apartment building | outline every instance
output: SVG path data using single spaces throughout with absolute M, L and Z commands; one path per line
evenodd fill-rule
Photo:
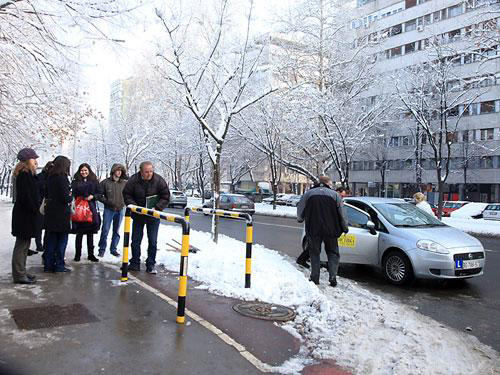
M 425 64 L 433 59 L 428 48 L 436 38 L 456 51 L 456 55 L 452 56 L 455 75 L 459 78 L 450 83 L 456 92 L 465 91 L 476 93 L 474 101 L 468 105 L 457 105 L 449 114 L 461 117 L 457 131 L 450 135 L 455 150 L 451 161 L 451 172 L 445 187 L 445 199 L 468 199 L 480 201 L 500 201 L 500 48 L 498 44 L 500 25 L 500 2 L 496 0 L 357 0 L 357 18 L 352 21 L 351 28 L 355 39 L 352 48 L 369 43 L 371 47 L 364 49 L 367 58 L 374 63 L 377 76 L 382 77 L 382 83 L 364 94 L 367 104 L 376 101 L 379 95 L 390 93 L 395 88 L 391 79 L 404 69 L 417 64 Z M 377 195 L 381 192 L 388 197 L 401 197 L 408 196 L 418 189 L 426 190 L 431 201 L 435 198 L 436 177 L 427 143 L 425 135 L 419 140 L 423 143 L 424 154 L 422 162 L 422 186 L 416 186 L 415 161 L 415 137 L 409 130 L 415 121 L 409 113 L 401 112 L 385 124 L 385 138 L 377 147 L 383 151 L 386 161 L 385 186 L 381 186 L 380 161 L 368 152 L 361 153 L 352 164 L 350 182 L 352 190 L 361 195 Z

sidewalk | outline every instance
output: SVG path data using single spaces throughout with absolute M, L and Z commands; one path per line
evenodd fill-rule
M 116 282 L 118 273 L 100 264 L 82 264 L 73 266 L 74 272 L 63 274 L 43 274 L 40 267 L 30 267 L 31 271 L 39 276 L 39 281 L 36 285 L 24 286 L 11 284 L 10 275 L 1 274 L 0 279 L 0 359 L 17 368 L 25 369 L 27 374 L 197 374 L 205 373 L 222 374 L 256 374 L 261 373 L 234 349 L 198 323 L 193 321 L 182 327 L 175 323 L 176 309 L 134 283 L 120 284 Z M 63 310 L 57 306 L 53 311 L 43 311 L 55 305 L 71 308 L 66 316 L 56 317 L 54 313 Z M 39 311 L 22 311 L 18 309 L 41 307 Z M 28 329 L 20 330 L 16 321 Z

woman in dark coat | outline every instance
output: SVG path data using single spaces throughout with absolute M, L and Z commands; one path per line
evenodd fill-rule
M 40 199 L 38 189 L 36 176 L 37 160 L 38 156 L 34 150 L 26 148 L 19 151 L 18 156 L 19 162 L 16 166 L 14 172 L 16 187 L 16 200 L 13 208 L 12 217 L 12 235 L 16 237 L 12 258 L 12 275 L 14 283 L 27 284 L 32 284 L 36 282 L 36 276 L 26 273 L 26 260 L 30 244 L 32 238 L 36 237 L 41 223 L 39 210 L 40 206 Z
M 46 248 L 44 254 L 44 272 L 70 272 L 71 270 L 65 267 L 64 258 L 69 234 L 71 230 L 71 221 L 70 223 L 72 197 L 70 188 L 69 177 L 70 160 L 63 156 L 58 156 L 53 160 L 53 165 L 49 172 L 46 185 L 44 224 L 44 228 L 47 232 L 46 237 Z
M 49 161 L 42 170 L 37 176 L 37 183 L 39 191 L 40 199 L 43 200 L 46 194 L 46 186 L 48 175 L 48 173 L 53 165 L 52 161 Z M 43 220 L 43 216 L 40 216 L 41 225 L 37 234 L 35 238 L 36 246 L 36 251 L 31 255 L 29 251 L 27 256 L 36 254 L 38 252 L 43 252 L 45 247 L 45 237 L 42 242 Z
M 99 261 L 94 254 L 94 234 L 97 234 L 100 228 L 101 221 L 96 202 L 102 193 L 100 189 L 99 181 L 88 163 L 84 163 L 79 166 L 78 170 L 75 174 L 72 183 L 72 193 L 74 198 L 82 198 L 88 201 L 92 215 L 92 223 L 82 222 L 73 222 L 72 232 L 76 234 L 75 247 L 75 256 L 74 261 L 80 261 L 81 256 L 83 236 L 87 234 L 87 240 L 88 260 L 95 262 Z

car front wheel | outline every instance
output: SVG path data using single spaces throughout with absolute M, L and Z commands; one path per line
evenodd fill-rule
M 403 252 L 396 250 L 391 250 L 384 256 L 383 263 L 383 272 L 388 281 L 393 284 L 398 285 L 402 285 L 407 283 L 411 280 L 413 276 L 413 272 L 410 260 L 408 258 Z

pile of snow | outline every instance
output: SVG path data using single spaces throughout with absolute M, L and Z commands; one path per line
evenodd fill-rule
M 209 233 L 192 231 L 191 244 L 201 249 L 198 253 L 189 255 L 189 276 L 202 283 L 201 288 L 220 295 L 253 301 L 257 300 L 284 305 L 296 309 L 297 318 L 282 327 L 302 340 L 303 346 L 299 355 L 275 370 L 281 373 L 297 373 L 313 359 L 335 359 L 339 365 L 347 367 L 360 374 L 385 374 L 389 373 L 404 374 L 426 373 L 441 374 L 485 374 L 500 366 L 498 353 L 478 341 L 475 337 L 455 331 L 417 313 L 410 308 L 376 295 L 347 279 L 339 278 L 339 285 L 335 289 L 328 286 L 327 274 L 323 274 L 320 288 L 308 281 L 308 274 L 299 270 L 287 259 L 277 252 L 258 245 L 254 246 L 252 261 L 252 288 L 244 289 L 245 261 L 245 244 L 221 234 L 217 245 L 212 242 Z M 157 261 L 173 272 L 178 272 L 180 257 L 178 252 L 166 251 L 165 242 L 173 243 L 172 238 L 181 241 L 180 228 L 166 225 L 160 232 Z
M 472 219 L 472 217 L 481 214 L 488 205 L 489 204 L 485 203 L 472 202 L 467 204 L 456 210 L 451 212 L 450 215 L 452 218 L 467 219 Z
M 282 205 L 276 206 L 276 210 L 273 210 L 273 205 L 265 203 L 255 203 L 255 213 L 259 215 L 269 216 L 284 217 L 296 218 L 297 212 L 297 208 L 290 206 L 280 206 Z
M 496 237 L 500 237 L 500 223 L 489 220 L 479 219 L 473 220 L 469 218 L 461 219 L 463 218 L 442 218 L 443 222 L 448 225 L 461 230 L 469 234 L 474 235 Z

